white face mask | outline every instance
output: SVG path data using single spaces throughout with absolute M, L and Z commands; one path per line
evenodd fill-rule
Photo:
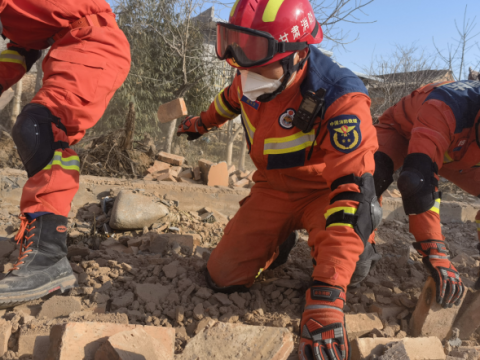
M 283 75 L 278 79 L 270 79 L 256 73 L 245 70 L 240 70 L 241 76 L 241 80 L 243 93 L 246 97 L 252 101 L 256 101 L 258 97 L 264 94 L 269 94 L 275 91 L 281 86 L 284 75 Z M 290 79 L 287 86 L 295 79 L 295 73 Z

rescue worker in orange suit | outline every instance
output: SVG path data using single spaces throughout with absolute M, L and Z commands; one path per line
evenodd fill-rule
M 40 51 L 51 46 L 42 64 L 44 75 L 42 87 L 29 104 L 23 108 L 12 130 L 12 135 L 28 176 L 21 198 L 21 227 L 15 239 L 21 244 L 18 262 L 0 283 L 0 306 L 7 306 L 42 297 L 56 290 L 64 291 L 74 286 L 76 282 L 67 258 L 67 218 L 72 200 L 79 187 L 79 156 L 69 147 L 78 142 L 91 127 L 100 119 L 116 89 L 124 82 L 130 67 L 130 50 L 128 41 L 116 24 L 115 17 L 106 1 L 68 0 L 0 0 L 0 20 L 2 24 L 2 36 L 10 41 L 7 49 L 0 54 L 0 94 L 19 81 L 40 57 Z
M 251 158 L 258 169 L 252 177 L 255 183 L 249 196 L 241 201 L 239 211 L 226 226 L 223 237 L 209 259 L 206 275 L 209 286 L 220 292 L 246 291 L 254 282 L 258 272 L 268 268 L 279 257 L 280 247 L 295 229 L 308 230 L 312 257 L 316 263 L 313 273 L 314 284 L 306 292 L 306 304 L 301 323 L 301 339 L 298 354 L 300 359 L 349 359 L 350 353 L 343 312 L 347 288 L 360 256 L 366 248 L 372 249 L 367 240 L 381 218 L 381 211 L 374 193 L 374 154 L 378 146 L 370 113 L 370 100 L 362 81 L 349 70 L 339 66 L 314 46 L 322 41 L 323 34 L 308 0 L 238 0 L 231 10 L 229 23 L 217 23 L 217 56 L 239 70 L 231 85 L 219 93 L 206 112 L 185 118 L 176 134 L 187 134 L 189 140 L 193 140 L 241 114 Z
M 403 165 L 397 184 L 402 197 L 405 212 L 409 216 L 410 232 L 414 235 L 416 242 L 412 245 L 423 257 L 423 261 L 435 280 L 437 292 L 437 302 L 447 308 L 460 301 L 465 289 L 458 272 L 450 262 L 441 229 L 440 218 L 440 208 L 441 194 L 438 189 L 438 176 L 441 175 L 472 195 L 480 196 L 480 81 L 459 81 L 429 84 L 415 91 L 387 110 L 380 118 L 376 127 L 379 143 L 379 149 L 375 156 L 376 169 L 374 173 L 377 197 L 381 195 L 393 181 L 392 174 Z M 477 217 L 477 227 L 480 219 L 480 211 Z

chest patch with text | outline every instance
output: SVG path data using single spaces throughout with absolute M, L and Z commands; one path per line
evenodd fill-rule
M 355 150 L 361 143 L 362 137 L 360 127 L 360 120 L 355 115 L 341 115 L 329 120 L 327 127 L 329 131 L 331 144 L 332 144 L 333 148 L 344 153 L 349 153 Z

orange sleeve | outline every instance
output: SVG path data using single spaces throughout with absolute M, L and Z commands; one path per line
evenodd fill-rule
M 23 77 L 27 70 L 27 66 L 25 56 L 21 54 L 22 50 L 26 50 L 20 47 L 16 44 L 9 43 L 6 50 L 3 51 L 0 55 L 0 84 L 2 87 L 1 92 L 6 90 L 16 83 Z
M 231 85 L 228 86 L 219 93 L 209 107 L 207 111 L 202 112 L 200 116 L 204 125 L 209 129 L 215 127 L 221 127 L 226 122 L 236 117 L 241 113 L 239 99 L 240 76 L 237 75 Z
M 378 148 L 378 143 L 370 112 L 370 99 L 367 95 L 360 93 L 348 93 L 338 99 L 330 106 L 326 112 L 323 124 L 327 129 L 327 133 L 321 145 L 322 150 L 325 152 L 324 161 L 326 165 L 323 175 L 329 187 L 337 179 L 350 174 L 360 177 L 365 173 L 369 173 L 373 175 L 375 167 L 374 154 Z

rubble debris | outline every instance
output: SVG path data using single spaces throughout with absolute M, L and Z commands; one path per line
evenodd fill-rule
M 163 348 L 173 353 L 175 330 L 171 328 L 152 326 L 129 325 L 108 323 L 88 322 L 72 322 L 53 326 L 50 333 L 50 345 L 47 359 L 70 360 L 94 359 L 97 351 L 106 339 L 116 334 L 135 329 L 141 329 L 161 344 Z
M 182 354 L 176 357 L 177 360 L 189 360 L 193 359 L 204 360 L 216 358 L 220 353 L 224 359 L 264 359 L 287 360 L 294 347 L 292 335 L 287 329 L 283 328 L 263 327 L 243 325 L 229 324 L 219 322 L 214 325 L 200 332 L 188 342 Z
M 44 302 L 38 315 L 39 318 L 46 318 L 51 319 L 59 317 L 68 316 L 73 312 L 82 310 L 81 302 L 79 298 L 71 296 L 54 296 Z
M 469 289 L 466 294 L 464 301 L 456 319 L 453 326 L 459 330 L 459 338 L 463 340 L 468 340 L 473 333 L 480 327 L 480 290 L 474 293 Z
M 454 305 L 449 308 L 442 308 L 436 301 L 436 291 L 435 282 L 432 277 L 429 277 L 424 286 L 416 307 L 412 315 L 410 323 L 411 332 L 412 336 L 435 336 L 442 340 L 446 338 L 453 324 L 461 305 Z
M 350 358 L 364 360 L 369 359 L 373 356 L 381 356 L 385 351 L 385 345 L 395 342 L 399 342 L 403 343 L 407 356 L 412 360 L 445 360 L 446 358 L 441 341 L 434 336 L 430 337 L 408 338 L 401 339 L 389 338 L 383 338 L 379 337 L 375 338 L 360 338 L 354 339 L 351 343 L 352 354 Z
M 0 319 L 0 356 L 3 356 L 8 350 L 8 343 L 10 336 L 12 332 L 12 324 L 4 319 Z
M 129 190 L 121 190 L 118 195 L 114 204 L 109 224 L 113 229 L 122 230 L 137 229 L 141 229 L 145 226 L 150 227 L 153 223 L 157 222 L 169 213 L 168 209 L 162 204 L 156 201 L 154 197 L 149 197 L 139 194 L 134 193 Z
M 167 339 L 167 344 L 163 344 L 159 341 L 150 335 L 141 327 L 137 327 L 137 328 L 118 333 L 108 338 L 95 353 L 95 360 L 103 360 L 107 359 L 112 360 L 132 360 L 133 358 L 137 358 L 147 360 L 173 360 L 174 350 L 173 343 Z
M 379 317 L 373 313 L 368 314 L 346 314 L 345 316 L 346 326 L 348 337 L 350 341 L 356 338 L 369 333 L 373 329 L 383 329 L 383 324 Z
M 22 327 L 19 332 L 18 339 L 18 350 L 17 354 L 19 357 L 31 355 L 35 355 L 35 357 L 39 359 L 41 358 L 46 359 L 45 355 L 48 351 L 50 342 L 49 338 L 50 330 L 50 326 L 44 326 L 46 325 L 32 328 Z
M 163 162 L 170 164 L 174 166 L 182 166 L 185 160 L 185 158 L 181 156 L 168 153 L 162 151 L 157 154 L 157 159 Z
M 404 344 L 401 342 L 395 342 L 397 343 L 393 343 L 387 344 L 386 348 L 383 354 L 377 359 L 380 360 L 411 360 L 406 351 Z
M 220 162 L 216 164 L 208 160 L 201 159 L 197 162 L 201 171 L 201 175 L 203 183 L 208 186 L 223 186 L 228 187 L 229 183 L 228 178 L 228 168 L 226 162 Z

